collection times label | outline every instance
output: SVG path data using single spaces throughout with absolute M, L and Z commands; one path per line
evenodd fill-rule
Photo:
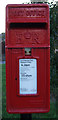
M 37 94 L 37 63 L 36 59 L 19 59 L 19 88 L 20 94 Z

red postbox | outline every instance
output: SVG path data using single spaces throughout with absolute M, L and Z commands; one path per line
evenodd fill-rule
M 7 112 L 10 113 L 37 113 L 48 112 L 50 108 L 50 35 L 49 16 L 49 8 L 47 4 L 29 4 L 25 5 L 21 4 L 22 5 L 7 5 L 6 10 L 6 43 L 5 47 L 6 51 L 6 102 Z

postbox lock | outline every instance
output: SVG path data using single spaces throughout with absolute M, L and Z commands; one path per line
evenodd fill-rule
M 25 55 L 31 55 L 31 48 L 25 48 Z
M 14 79 L 17 80 L 17 78 Z

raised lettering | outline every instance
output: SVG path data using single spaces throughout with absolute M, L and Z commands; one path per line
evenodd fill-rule
M 9 17 L 13 17 L 11 18 L 16 17 L 46 17 L 46 13 L 45 9 L 33 9 L 29 8 L 31 9 L 26 9 L 26 7 L 23 11 L 23 9 L 20 9 L 16 8 L 18 9 L 12 8 L 10 9 L 9 10 Z

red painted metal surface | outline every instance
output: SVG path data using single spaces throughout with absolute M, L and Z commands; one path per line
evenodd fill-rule
M 10 113 L 41 113 L 48 112 L 50 109 L 50 34 L 49 17 L 49 9 L 48 5 L 44 4 L 29 4 L 27 5 L 7 5 L 6 10 L 6 42 L 5 46 L 6 56 L 6 102 L 7 112 Z M 37 63 L 37 94 L 33 95 L 29 94 L 21 95 L 19 93 L 19 59 L 36 59 Z M 25 55 L 25 50 L 26 46 L 27 48 L 31 48 L 31 55 Z

